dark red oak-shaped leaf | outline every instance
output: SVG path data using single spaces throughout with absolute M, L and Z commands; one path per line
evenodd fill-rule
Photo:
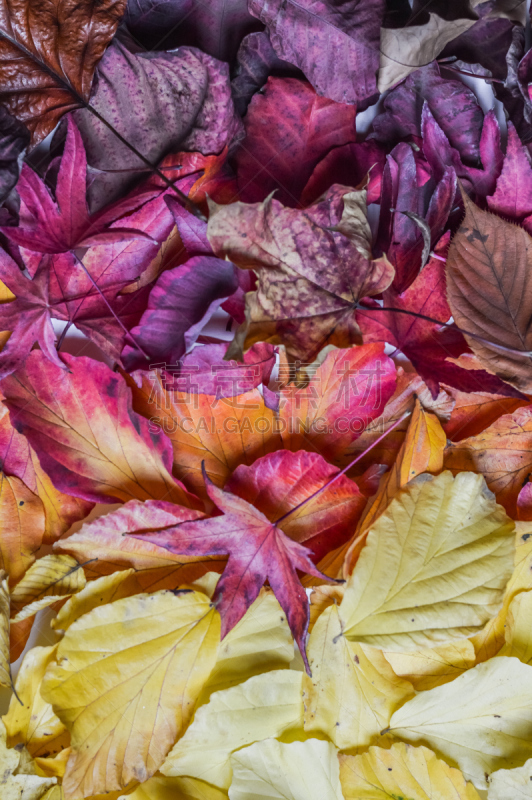
M 328 0 L 248 0 L 249 11 L 266 25 L 273 46 L 279 57 L 299 67 L 319 94 L 339 102 L 355 103 L 364 107 L 377 93 L 376 75 L 379 67 L 380 30 L 386 5 L 384 0 L 346 0 L 340 4 Z
M 229 559 L 212 599 L 222 617 L 222 638 L 235 626 L 258 595 L 262 586 L 268 581 L 286 615 L 293 636 L 299 647 L 307 669 L 309 669 L 305 649 L 305 640 L 309 622 L 309 608 L 306 594 L 297 574 L 298 570 L 322 579 L 329 580 L 313 565 L 310 549 L 291 538 L 265 514 L 245 499 L 215 486 L 204 472 L 204 479 L 209 497 L 224 515 L 195 522 L 184 523 L 153 534 L 141 534 L 137 536 L 179 555 L 229 555 Z M 270 508 L 269 499 L 266 504 Z
M 81 137 L 72 118 L 68 117 L 67 133 L 64 151 L 57 176 L 55 200 L 42 179 L 27 165 L 23 166 L 17 188 L 21 201 L 21 207 L 18 227 L 5 227 L 0 229 L 13 243 L 30 250 L 43 253 L 62 253 L 76 248 L 146 237 L 145 233 L 125 226 L 108 229 L 109 225 L 128 211 L 128 203 L 122 202 L 115 207 L 91 217 L 88 210 L 86 195 L 86 176 L 87 164 L 85 151 Z M 133 200 L 132 205 L 139 205 L 138 201 Z
M 245 118 L 246 136 L 236 154 L 236 166 L 240 200 L 247 202 L 258 202 L 264 200 L 275 189 L 275 199 L 287 206 L 298 207 L 301 193 L 315 166 L 331 149 L 356 140 L 356 106 L 336 102 L 318 95 L 308 83 L 294 78 L 270 77 L 263 91 L 253 97 Z
M 242 131 L 242 123 L 235 111 L 231 95 L 228 66 L 195 48 L 181 47 L 173 52 L 131 53 L 116 40 L 106 52 L 98 68 L 98 80 L 90 104 L 131 144 L 154 165 L 172 151 L 199 151 L 204 154 L 218 153 Z M 86 148 L 89 165 L 103 172 L 96 174 L 89 188 L 89 206 L 94 212 L 123 195 L 145 172 L 147 166 L 102 123 L 85 108 L 74 114 Z

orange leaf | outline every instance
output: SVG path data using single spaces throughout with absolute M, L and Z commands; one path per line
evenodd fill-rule
M 27 569 L 35 560 L 35 554 L 42 544 L 45 523 L 44 510 L 41 500 L 19 479 L 0 473 L 0 568 L 5 569 L 9 576 L 11 585 L 17 583 L 22 577 Z

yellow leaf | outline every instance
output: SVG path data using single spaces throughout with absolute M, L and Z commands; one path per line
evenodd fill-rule
M 424 691 L 446 683 L 452 680 L 475 665 L 476 658 L 475 650 L 469 638 L 440 644 L 432 648 L 419 648 L 414 651 L 401 652 L 385 650 L 383 655 L 391 666 L 395 674 L 411 682 L 416 691 Z
M 497 771 L 490 776 L 488 794 L 488 800 L 531 800 L 532 796 L 532 759 L 529 759 L 523 766 L 511 770 L 503 769 Z
M 4 725 L 0 720 L 0 776 L 1 800 L 40 800 L 56 782 L 56 778 L 45 778 L 29 774 L 16 774 L 20 764 L 21 756 L 20 751 L 6 748 L 6 734 Z
M 121 796 L 118 800 L 227 800 L 228 796 L 226 792 L 194 778 L 171 778 L 159 776 L 154 776 L 146 782 L 140 785 L 130 794 Z
M 303 675 L 304 727 L 306 732 L 311 734 L 322 733 L 327 735 L 338 748 L 345 749 L 366 746 L 379 737 L 381 730 L 387 727 L 394 710 L 415 694 L 410 683 L 397 677 L 380 651 L 374 648 L 348 641 L 342 632 L 337 606 L 331 606 L 320 616 L 311 633 L 307 650 L 312 676 Z
M 532 522 L 516 522 L 516 549 L 514 559 L 514 570 L 505 590 L 502 607 L 496 616 L 487 622 L 483 629 L 473 636 L 471 640 L 474 645 L 478 662 L 484 661 L 498 653 L 505 643 L 505 623 L 510 604 L 515 596 L 522 591 L 532 590 Z
M 54 756 L 50 757 L 43 757 L 37 756 L 34 760 L 35 767 L 37 774 L 47 777 L 54 777 L 63 778 L 66 768 L 68 760 L 71 754 L 71 747 L 66 747 Z
M 63 784 L 67 797 L 74 799 L 123 788 L 135 781 L 145 781 L 158 770 L 172 744 L 182 733 L 189 721 L 198 695 L 214 664 L 219 638 L 219 616 L 202 593 L 177 594 L 167 591 L 137 595 L 93 610 L 73 623 L 57 647 L 57 664 L 48 668 L 41 689 L 42 697 L 52 704 L 55 712 L 71 732 L 72 755 L 68 763 Z
M 527 664 L 532 664 L 532 591 L 522 592 L 515 597 L 509 606 L 505 629 L 505 635 L 506 643 L 498 655 L 517 657 L 521 661 Z
M 45 526 L 45 519 L 44 508 L 40 499 L 18 478 L 4 475 L 0 472 L 0 528 L 2 532 L 0 539 L 0 568 L 5 569 L 9 576 L 11 586 L 20 580 L 28 568 L 35 560 L 34 553 L 41 547 Z
M 447 440 L 441 424 L 436 415 L 425 410 L 417 397 L 403 444 L 391 469 L 383 476 L 376 495 L 368 501 L 364 515 L 359 524 L 354 537 L 344 548 L 343 576 L 347 577 L 352 571 L 366 540 L 368 532 L 376 521 L 388 507 L 398 492 L 417 476 L 426 472 L 437 473 L 443 468 L 443 455 Z
M 67 555 L 60 555 L 50 554 L 36 561 L 28 570 L 21 580 L 12 591 L 11 598 L 13 608 L 17 613 L 12 621 L 17 622 L 35 614 L 40 610 L 67 596 L 80 591 L 86 584 L 85 576 L 82 568 L 75 559 Z
M 26 653 L 16 678 L 15 687 L 21 702 L 12 696 L 7 714 L 3 718 L 6 727 L 8 744 L 10 748 L 23 743 L 33 757 L 39 756 L 46 757 L 59 751 L 69 745 L 70 737 L 64 725 L 53 711 L 52 706 L 42 698 L 40 690 L 43 678 L 48 666 L 54 662 L 57 646 L 51 647 L 34 647 Z
M 8 688 L 12 688 L 12 679 L 10 661 L 10 597 L 7 576 L 7 574 L 4 570 L 0 570 L 0 686 Z
M 396 743 L 388 750 L 372 746 L 367 753 L 355 756 L 340 755 L 340 779 L 345 800 L 383 800 L 405 798 L 409 800 L 475 800 L 480 800 L 478 793 L 472 784 L 466 781 L 460 771 L 451 767 L 439 758 L 430 750 L 424 747 L 415 747 L 402 743 Z
M 389 730 L 397 737 L 411 742 L 425 744 L 457 764 L 466 778 L 482 789 L 487 788 L 486 775 L 501 768 L 519 766 L 532 755 L 532 668 L 513 658 L 494 658 L 469 670 L 450 683 L 419 694 L 393 714 Z
M 233 769 L 233 781 L 229 792 L 231 800 L 343 800 L 340 783 L 338 758 L 336 749 L 331 743 L 314 739 L 286 744 L 279 742 L 274 739 L 266 739 L 233 754 L 231 761 Z
M 320 615 L 331 605 L 336 604 L 340 604 L 344 596 L 345 584 L 324 584 L 313 588 L 310 597 L 310 617 L 309 630 L 313 630 L 312 629 Z
M 291 670 L 279 670 L 258 675 L 237 686 L 212 694 L 209 703 L 198 709 L 193 722 L 184 735 L 175 745 L 161 769 L 163 775 L 196 777 L 223 789 L 228 789 L 231 782 L 230 754 L 235 750 L 268 737 L 275 737 L 292 730 L 300 730 L 303 725 L 303 709 L 301 695 L 302 674 Z
M 486 623 L 500 608 L 506 583 L 511 575 L 514 551 L 514 524 L 496 503 L 482 476 L 471 473 L 461 473 L 454 477 L 447 471 L 436 477 L 421 475 L 401 491 L 369 532 L 366 544 L 347 583 L 340 611 L 344 632 L 347 637 L 388 649 L 424 647 L 469 635 Z

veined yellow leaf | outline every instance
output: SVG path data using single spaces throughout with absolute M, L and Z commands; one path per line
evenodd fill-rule
M 523 766 L 511 770 L 503 769 L 499 770 L 491 775 L 489 781 L 488 796 L 488 800 L 531 800 L 532 796 L 532 759 L 529 759 Z
M 138 786 L 132 793 L 120 796 L 119 800 L 227 800 L 228 796 L 226 792 L 197 779 L 184 777 L 180 778 L 172 777 L 154 776 L 144 783 Z
M 501 657 L 492 659 L 469 670 L 450 683 L 419 694 L 393 714 L 389 728 L 395 736 L 410 742 L 427 745 L 458 765 L 467 780 L 471 780 L 478 788 L 487 789 L 487 776 L 498 769 L 516 767 L 532 756 L 532 668 L 514 658 Z
M 231 759 L 233 771 L 233 780 L 229 792 L 230 800 L 343 800 L 339 775 L 339 766 L 336 748 L 329 742 L 313 739 L 285 744 L 272 739 L 266 739 L 234 753 Z
M 8 582 L 8 575 L 4 570 L 0 570 L 0 686 L 8 688 L 12 688 L 12 679 L 10 661 L 10 596 Z
M 506 584 L 512 572 L 514 549 L 514 525 L 488 489 L 482 476 L 471 473 L 460 473 L 454 479 L 449 471 L 436 476 L 421 475 L 398 494 L 370 531 L 364 548 L 347 583 L 340 611 L 344 634 L 349 638 L 387 649 L 425 647 L 466 636 L 483 626 L 500 608 Z
M 303 675 L 304 726 L 306 733 L 325 733 L 338 748 L 345 749 L 366 746 L 380 737 L 380 731 L 388 726 L 392 713 L 415 693 L 410 683 L 396 676 L 381 652 L 375 648 L 358 643 L 351 642 L 343 636 L 337 606 L 331 606 L 320 616 L 312 631 L 307 648 L 312 677 Z
M 189 776 L 198 778 L 223 789 L 229 789 L 232 774 L 230 756 L 232 752 L 244 746 L 265 738 L 279 736 L 291 730 L 301 730 L 303 726 L 303 706 L 301 696 L 302 673 L 290 670 L 278 670 L 252 677 L 244 683 L 212 694 L 209 703 L 199 708 L 192 723 L 184 735 L 174 746 L 161 768 L 163 774 L 169 776 Z
M 41 800 L 56 782 L 56 778 L 45 778 L 30 774 L 16 774 L 21 760 L 21 754 L 18 750 L 6 748 L 6 733 L 4 724 L 0 721 L 0 787 L 2 800 Z
M 47 669 L 41 692 L 71 733 L 73 751 L 66 770 L 63 785 L 66 794 L 71 800 L 127 787 L 135 782 L 145 781 L 158 770 L 174 741 L 180 736 L 190 720 L 196 699 L 214 664 L 219 640 L 219 617 L 206 596 L 195 592 L 178 594 L 162 591 L 122 599 L 95 609 L 72 624 L 57 648 L 57 663 Z
M 396 743 L 388 750 L 372 746 L 367 753 L 355 756 L 340 755 L 340 779 L 345 800 L 385 800 L 403 798 L 411 800 L 481 800 L 473 784 L 465 780 L 461 772 L 441 760 L 430 750 L 424 747 L 416 747 L 403 743 Z
M 476 661 L 475 649 L 469 639 L 462 639 L 441 644 L 431 648 L 421 648 L 411 651 L 406 650 L 403 652 L 391 650 L 383 651 L 384 656 L 391 666 L 395 674 L 410 682 L 416 691 L 424 691 L 446 683 L 452 680 L 475 665 Z
M 12 591 L 11 598 L 13 608 L 17 613 L 12 621 L 17 622 L 35 614 L 42 609 L 65 597 L 80 591 L 86 584 L 85 575 L 81 566 L 75 559 L 67 555 L 50 554 L 36 561 L 27 571 L 21 580 Z
M 512 601 L 509 607 L 506 621 L 505 632 L 506 643 L 499 653 L 500 656 L 513 656 L 527 664 L 532 664 L 532 591 L 518 593 Z

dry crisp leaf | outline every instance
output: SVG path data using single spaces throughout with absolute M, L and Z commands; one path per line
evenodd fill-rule
M 85 575 L 82 567 L 72 556 L 51 554 L 40 559 L 32 565 L 11 593 L 12 609 L 16 612 L 13 621 L 18 622 L 35 614 L 40 610 L 67 596 L 74 594 L 82 589 L 86 583 Z
M 172 744 L 185 728 L 192 714 L 194 703 L 214 664 L 219 640 L 219 618 L 204 594 L 196 593 L 176 594 L 164 591 L 123 599 L 94 610 L 73 623 L 58 646 L 57 663 L 48 668 L 41 690 L 43 698 L 51 703 L 55 712 L 71 732 L 73 751 L 68 763 L 63 784 L 66 794 L 73 798 L 125 788 L 135 781 L 147 780 L 159 768 Z
M 383 476 L 376 494 L 368 503 L 353 538 L 343 552 L 343 571 L 346 578 L 352 571 L 367 537 L 367 533 L 378 518 L 387 508 L 400 489 L 417 476 L 425 472 L 434 473 L 441 471 L 443 464 L 443 455 L 446 443 L 446 436 L 436 415 L 424 409 L 417 397 L 404 441 L 391 470 Z
M 387 649 L 425 647 L 466 636 L 482 626 L 497 613 L 502 603 L 504 589 L 511 574 L 514 549 L 514 524 L 497 504 L 482 477 L 471 473 L 461 473 L 454 478 L 448 471 L 436 477 L 427 475 L 419 476 L 398 494 L 370 531 L 364 548 L 348 581 L 339 612 L 345 636 Z
M 341 749 L 365 747 L 379 739 L 381 730 L 387 727 L 394 710 L 415 694 L 410 683 L 396 676 L 381 652 L 375 648 L 351 642 L 343 635 L 337 606 L 331 606 L 320 616 L 311 633 L 307 649 L 312 676 L 303 675 L 304 729 L 310 735 L 325 734 Z
M 512 769 L 501 769 L 491 775 L 489 780 L 488 795 L 488 800 L 530 800 L 532 797 L 532 759 L 529 759 L 523 766 Z
M 469 345 L 484 367 L 525 393 L 532 392 L 532 362 L 529 352 L 532 348 L 532 333 L 530 299 L 532 295 L 530 285 L 532 254 L 532 239 L 524 229 L 478 208 L 463 194 L 466 215 L 457 234 L 452 240 L 447 259 L 447 282 L 449 303 L 456 325 L 483 338 L 466 337 Z M 503 349 L 497 345 L 523 352 L 523 356 Z
M 12 696 L 7 714 L 3 718 L 6 729 L 9 747 L 23 744 L 33 757 L 47 758 L 51 755 L 55 755 L 70 743 L 70 735 L 49 704 L 42 697 L 40 691 L 43 678 L 49 665 L 55 662 L 57 645 L 49 647 L 34 647 L 26 653 L 17 675 L 15 688 L 21 702 Z
M 450 800 L 481 800 L 472 783 L 466 782 L 460 771 L 451 767 L 439 758 L 430 750 L 424 747 L 415 747 L 402 743 L 396 743 L 388 750 L 372 746 L 368 752 L 357 756 L 340 755 L 340 778 L 344 800 L 385 800 L 385 798 L 408 798 L 408 800 Z
M 457 764 L 467 780 L 471 780 L 480 789 L 487 789 L 487 776 L 498 769 L 519 766 L 532 755 L 532 668 L 513 658 L 495 658 L 473 668 L 449 683 L 418 695 L 403 706 L 391 717 L 390 730 L 394 736 L 415 743 L 426 744 Z
M 475 22 L 471 19 L 458 19 L 450 20 L 444 19 L 437 14 L 430 13 L 430 19 L 428 23 L 421 25 L 414 25 L 398 28 L 381 28 L 380 55 L 380 63 L 378 83 L 379 92 L 384 92 L 419 68 L 429 64 L 441 53 L 447 43 L 458 37 L 470 28 Z
M 92 0 L 56 0 L 42 5 L 28 2 L 15 3 L 10 0 L 3 0 L 1 7 L 0 73 L 2 86 L 2 99 L 13 115 L 25 123 L 32 133 L 33 143 L 37 143 L 55 128 L 62 115 L 89 100 L 94 71 L 107 46 L 112 39 L 126 6 L 125 0 L 105 0 L 99 3 Z M 17 62 L 17 69 L 13 70 L 13 62 Z
M 35 552 L 41 547 L 45 525 L 44 509 L 41 501 L 20 479 L 0 473 L 0 522 L 2 533 L 0 540 L 0 566 L 8 573 L 11 585 L 19 581 L 27 569 L 35 560 Z
M 230 753 L 242 747 L 271 736 L 276 737 L 291 731 L 300 731 L 303 726 L 303 706 L 301 698 L 302 673 L 289 670 L 279 670 L 252 677 L 242 684 L 213 694 L 208 704 L 198 709 L 193 722 L 183 736 L 175 745 L 161 768 L 163 775 L 178 776 L 186 775 L 198 778 L 223 789 L 228 789 L 231 783 L 232 773 L 230 762 Z
M 288 744 L 279 742 L 274 739 L 266 739 L 241 750 L 232 755 L 233 780 L 229 791 L 230 800 L 343 800 L 339 774 L 339 767 L 336 748 L 329 742 L 314 739 Z
M 516 595 L 509 606 L 505 627 L 505 635 L 506 643 L 498 655 L 502 656 L 511 656 L 519 658 L 523 663 L 532 664 L 532 591 L 526 591 Z
M 0 780 L 2 800 L 40 800 L 46 796 L 46 792 L 56 783 L 56 778 L 45 778 L 30 774 L 16 774 L 21 760 L 21 754 L 19 750 L 6 748 L 6 733 L 4 725 L 0 720 Z

